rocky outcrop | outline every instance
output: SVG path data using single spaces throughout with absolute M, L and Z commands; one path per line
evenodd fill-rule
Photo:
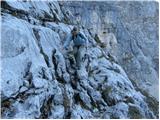
M 98 33 L 99 38 L 102 42 L 107 43 L 107 50 L 111 49 L 111 53 L 115 55 L 119 64 L 123 67 L 131 81 L 135 83 L 141 90 L 146 92 L 150 95 L 154 97 L 158 100 L 159 98 L 157 91 L 159 91 L 159 82 L 158 75 L 159 71 L 158 68 L 159 64 L 158 43 L 159 43 L 158 39 L 158 17 L 159 19 L 158 10 L 159 10 L 158 3 L 153 1 L 131 1 L 125 2 L 119 1 L 113 1 L 89 2 L 61 2 L 62 6 L 66 9 L 70 10 L 72 14 L 70 16 L 74 22 L 74 24 L 78 24 L 82 25 L 89 30 L 93 37 Z M 115 41 L 114 36 L 116 39 Z
M 71 13 L 62 7 L 62 4 L 57 2 L 43 2 L 17 1 L 13 2 L 9 1 L 3 1 L 1 10 L 2 14 L 2 40 L 1 44 L 2 48 L 1 61 L 2 59 L 2 81 L 1 96 L 2 118 L 48 118 L 52 119 L 59 118 L 59 119 L 66 118 L 131 118 L 158 118 L 157 108 L 154 103 L 158 104 L 154 98 L 146 96 L 136 89 L 121 66 L 117 64 L 117 62 L 112 54 L 108 54 L 100 44 L 104 43 L 96 43 L 97 39 L 93 37 L 88 29 L 81 27 L 81 30 L 89 40 L 88 56 L 84 58 L 84 66 L 79 70 L 75 70 L 75 59 L 72 52 L 73 48 L 71 43 L 69 50 L 64 50 L 62 46 L 65 40 L 66 35 L 70 32 L 73 27 L 73 21 L 69 17 Z M 113 38 L 116 44 L 116 37 L 110 37 L 111 40 Z

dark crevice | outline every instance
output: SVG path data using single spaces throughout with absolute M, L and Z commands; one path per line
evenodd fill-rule
M 28 62 L 27 66 L 25 70 L 25 73 L 23 77 L 24 78 L 29 82 L 30 86 L 31 85 L 33 77 L 31 72 L 30 71 L 30 67 L 31 69 L 32 62 Z
M 33 95 L 37 95 L 37 94 L 33 92 L 34 93 L 26 93 L 30 90 L 29 89 L 23 92 L 20 92 L 20 88 L 22 87 L 22 85 L 19 89 L 19 91 L 16 93 L 20 93 L 13 97 L 12 95 L 10 98 L 3 99 L 1 102 L 1 112 L 2 116 L 6 111 L 7 110 L 8 111 L 9 110 L 10 112 L 13 103 L 18 100 L 19 103 L 24 103 L 24 102 L 28 97 L 32 95 L 33 97 Z
M 74 99 L 74 104 L 81 105 L 81 107 L 87 110 L 91 110 L 91 108 L 90 108 L 82 101 L 80 97 L 80 93 L 78 92 L 76 93 L 75 93 L 73 97 Z M 93 100 L 91 100 L 91 104 L 93 108 L 94 105 Z M 92 99 L 90 95 L 89 94 L 90 99 Z M 87 94 L 88 96 L 88 93 Z
M 74 96 L 74 103 L 77 104 L 78 104 L 81 99 L 80 98 L 79 93 L 75 93 Z
M 97 102 L 98 101 L 94 101 L 94 100 L 91 95 L 90 95 L 88 90 L 87 89 L 87 94 L 88 94 L 91 100 L 91 104 L 93 108 L 97 107 L 96 108 L 98 107 Z
M 63 79 L 64 78 L 59 76 L 57 71 L 58 63 L 56 56 L 55 58 L 56 54 L 55 56 L 56 52 L 56 50 L 55 48 L 52 52 L 52 62 L 54 66 L 55 70 L 55 76 L 57 80 L 58 81 L 63 84 L 65 83 L 65 80 Z
M 79 79 L 77 73 L 77 71 L 74 71 L 73 75 L 72 73 L 71 81 L 71 85 L 73 89 L 77 89 L 77 87 Z
M 58 76 L 57 74 L 56 77 L 57 81 L 63 84 L 65 83 L 64 79 L 63 78 Z
M 41 108 L 40 109 L 41 114 L 39 118 L 37 119 L 48 119 L 49 115 L 51 114 L 51 110 L 53 106 L 52 107 L 53 103 L 52 105 L 53 96 L 54 95 L 50 96 L 47 100 L 45 100 Z
M 48 56 L 44 53 L 42 46 L 40 42 L 40 39 L 39 30 L 35 28 L 33 28 L 33 32 L 35 36 L 37 41 L 36 41 L 38 46 L 40 50 L 40 52 L 43 56 L 46 63 L 47 67 L 50 67 L 49 60 Z
M 39 71 L 38 72 L 38 77 L 41 78 L 48 80 L 49 80 L 48 76 L 46 72 L 46 68 L 45 67 L 41 67 Z
M 111 99 L 109 96 L 109 92 L 110 93 L 112 89 L 109 85 L 105 90 L 103 90 L 101 94 L 102 94 L 102 97 L 107 104 L 108 106 L 112 106 L 116 105 L 117 101 L 116 103 L 115 99 Z
M 65 118 L 66 119 L 71 119 L 71 112 L 68 112 L 68 113 Z
M 57 17 L 51 9 L 51 13 L 53 14 L 53 17 L 48 14 L 48 13 L 44 11 L 44 15 L 43 13 L 44 16 L 40 16 L 36 14 L 35 15 L 32 11 L 32 13 L 28 13 L 28 11 L 26 11 L 14 8 L 11 6 L 5 1 L 1 1 L 1 9 L 2 7 L 1 11 L 1 15 L 4 15 L 2 14 L 7 13 L 13 15 L 13 16 L 18 18 L 29 22 L 30 23 L 34 25 L 36 24 L 35 20 L 33 23 L 31 23 L 31 21 L 30 17 L 32 17 L 40 21 L 42 26 L 45 26 L 45 24 L 43 23 L 48 22 L 56 22 L 56 23 L 60 22 Z M 34 10 L 35 10 L 34 6 L 33 9 Z
M 13 15 L 15 17 L 28 21 L 28 19 L 27 19 L 29 15 L 26 11 L 22 10 L 16 9 L 12 7 L 5 1 L 1 1 L 1 15 L 3 13 L 7 13 Z
M 57 70 L 57 63 L 55 55 L 56 54 L 56 50 L 55 48 L 52 52 L 52 62 L 54 66 L 55 70 Z
M 60 3 L 62 2 L 58 1 L 59 2 L 59 6 L 61 10 L 63 15 L 64 15 L 64 17 L 62 21 L 63 22 L 66 24 L 72 24 L 72 23 L 69 17 L 69 12 L 64 10 L 63 8 L 64 6 Z
M 11 104 L 11 100 L 10 99 L 6 99 L 2 101 L 1 102 L 1 115 L 4 111 L 5 113 L 5 109 L 10 108 Z
M 66 119 L 70 119 L 71 115 L 71 108 L 72 104 L 71 106 L 69 95 L 68 97 L 67 92 L 65 88 L 64 87 L 63 96 L 63 104 L 65 112 L 64 118 Z
M 50 10 L 51 14 L 52 12 L 53 18 L 49 19 L 50 20 L 52 21 L 50 22 L 56 22 L 57 23 L 61 21 L 57 18 L 57 16 L 56 15 L 51 8 L 52 8 L 51 2 L 50 4 L 49 2 Z M 58 10 L 56 8 L 55 11 L 57 11 L 56 13 L 58 14 Z M 49 18 L 49 17 L 48 16 L 48 18 Z
M 58 23 L 59 22 L 55 15 L 53 14 L 54 17 L 52 17 L 46 12 L 44 12 L 44 16 L 43 17 L 39 16 L 40 17 L 36 18 L 42 21 L 42 24 L 44 24 L 44 22 L 54 22 Z
M 87 90 L 86 89 L 83 85 L 80 84 L 81 87 L 85 90 L 86 90 L 87 94 L 89 97 L 90 98 L 92 107 L 97 107 L 97 106 L 96 102 L 95 102 L 90 94 L 88 93 L 91 93 Z M 83 108 L 90 110 L 91 110 L 87 105 L 86 106 L 84 102 L 83 104 L 83 102 L 80 98 L 80 101 L 79 101 L 81 105 L 82 107 L 83 105 Z
M 120 70 L 117 68 L 115 68 L 111 67 L 106 69 L 113 71 L 117 73 L 120 73 Z
M 78 104 L 80 104 L 80 105 L 83 109 L 89 110 L 90 112 L 91 108 L 88 107 L 81 99 L 80 96 L 79 97 L 80 99 L 79 99 Z M 78 94 L 79 95 L 79 94 Z
M 71 85 L 73 89 L 77 89 L 77 81 L 74 79 L 71 80 Z

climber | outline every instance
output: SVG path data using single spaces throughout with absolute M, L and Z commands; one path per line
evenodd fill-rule
M 83 63 L 83 61 L 86 51 L 88 42 L 86 37 L 81 33 L 77 27 L 74 27 L 69 35 L 68 35 L 63 47 L 63 48 L 67 49 L 67 48 L 72 40 L 73 40 L 74 46 L 73 45 L 73 50 L 76 62 L 77 69 L 80 69 Z

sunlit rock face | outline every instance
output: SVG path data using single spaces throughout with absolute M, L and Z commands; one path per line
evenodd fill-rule
M 139 2 L 141 1 L 135 2 L 113 2 L 62 2 L 65 9 L 72 11 L 72 17 L 75 24 L 82 24 L 85 28 L 89 30 L 92 35 L 98 34 L 101 41 L 107 43 L 107 48 L 112 49 L 112 53 L 117 57 L 119 63 L 125 70 L 130 79 L 141 89 L 146 92 L 153 96 L 158 100 L 158 94 L 157 92 L 159 87 L 158 76 L 158 67 L 159 63 L 158 50 L 158 42 L 159 44 L 158 37 L 159 37 L 158 32 L 158 25 L 159 12 L 158 14 L 159 7 L 157 2 Z M 110 47 L 115 45 L 118 47 L 112 47 Z M 111 36 L 110 34 L 114 34 Z
M 81 119 L 102 118 L 109 119 L 113 118 L 117 119 L 132 118 L 158 118 L 158 101 L 143 90 L 155 89 L 156 80 L 158 80 L 158 68 L 156 67 L 158 56 L 158 48 L 157 44 L 158 42 L 157 13 L 158 5 L 154 2 L 149 3 L 131 2 L 98 2 L 98 4 L 93 2 L 59 2 L 53 1 L 49 2 L 45 1 L 41 2 L 21 1 L 3 1 L 1 10 L 2 20 L 1 59 L 2 63 L 1 70 L 2 75 L 1 79 L 2 83 L 1 90 L 1 110 L 2 118 L 17 118 L 21 119 L 24 118 L 59 119 L 68 118 Z M 89 56 L 83 59 L 83 66 L 78 70 L 76 70 L 75 58 L 73 54 L 73 43 L 71 43 L 68 50 L 63 49 L 63 45 L 66 39 L 67 34 L 69 34 L 75 24 L 81 28 L 81 32 L 86 36 L 89 41 L 87 52 Z M 135 9 L 145 10 L 135 19 L 130 17 L 132 14 L 136 16 Z M 146 55 L 144 52 L 145 49 L 151 53 Z M 151 24 L 148 29 L 144 23 Z M 157 58 L 153 61 L 151 56 L 156 57 L 157 54 Z M 146 18 L 145 22 L 140 18 Z M 154 84 L 151 88 L 149 83 Z M 151 8 L 155 8 L 150 10 L 145 8 Z M 84 13 L 82 10 L 84 5 Z M 131 26 L 135 23 L 135 27 Z M 148 70 L 151 70 L 150 75 Z M 152 35 L 148 33 L 153 32 Z M 149 37 L 153 38 L 151 41 Z M 136 30 L 140 31 L 135 33 Z M 142 37 L 144 34 L 147 36 Z M 155 90 L 157 94 L 159 92 Z

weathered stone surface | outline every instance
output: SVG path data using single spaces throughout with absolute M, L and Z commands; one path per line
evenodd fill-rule
M 153 68 L 153 64 L 158 64 L 153 62 L 150 55 L 140 54 L 146 50 L 152 54 L 154 48 L 157 51 L 155 39 L 157 41 L 156 34 L 157 33 L 148 35 L 153 39 L 151 45 L 155 44 L 153 49 L 150 45 L 149 50 L 145 48 L 147 42 L 140 51 L 139 45 L 144 42 L 135 38 L 132 42 L 131 40 L 132 51 L 125 54 L 125 60 L 135 63 L 133 67 L 132 64 L 123 65 L 122 56 L 122 52 L 129 50 L 127 40 L 133 38 L 127 33 L 143 37 L 138 33 L 131 33 L 137 28 L 131 29 L 133 24 L 138 25 L 140 30 L 142 25 L 134 20 L 136 13 L 134 6 L 141 7 L 141 5 L 144 11 L 140 14 L 144 15 L 149 21 L 149 17 L 154 20 L 156 8 L 149 11 L 145 8 L 146 3 L 136 2 L 127 3 L 127 8 L 121 8 L 125 3 L 113 2 L 115 6 L 114 6 L 109 2 L 98 3 L 96 8 L 88 6 L 93 5 L 97 2 L 87 2 L 84 14 L 87 16 L 81 18 L 82 23 L 79 23 L 82 33 L 89 39 L 87 54 L 84 58 L 84 62 L 80 69 L 76 70 L 75 58 L 73 54 L 73 43 L 71 43 L 68 50 L 62 48 L 67 34 L 71 31 L 73 25 L 76 21 L 73 21 L 75 12 L 71 9 L 64 8 L 66 4 L 70 5 L 70 2 L 50 2 L 12 1 L 2 1 L 2 37 L 1 41 L 2 51 L 1 57 L 2 63 L 2 83 L 1 92 L 2 118 L 7 118 L 11 119 L 16 118 L 22 119 L 23 118 L 59 119 L 68 118 L 82 119 L 101 118 L 119 118 L 123 119 L 128 118 L 158 118 L 158 108 L 154 104 L 158 104 L 157 100 L 140 89 L 143 85 L 139 84 L 144 81 L 150 71 L 151 75 L 144 83 L 144 86 L 150 82 L 151 78 L 157 79 L 157 67 Z M 135 73 L 131 70 L 135 66 L 138 72 L 140 68 L 145 73 L 144 77 L 140 72 L 133 77 L 137 78 L 138 82 L 136 80 L 137 88 L 131 81 L 132 77 Z M 105 18 L 107 23 L 103 24 L 99 12 L 103 13 L 107 12 Z M 151 27 L 148 27 L 146 31 L 153 32 L 157 25 L 151 23 Z M 78 7 L 84 2 L 73 2 L 73 6 Z M 117 19 L 115 16 L 127 15 L 122 19 Z M 125 12 L 129 9 L 129 6 L 133 6 L 134 13 L 133 11 Z M 127 28 L 123 28 L 123 24 L 128 25 L 130 30 L 126 31 Z M 91 12 L 86 12 L 89 7 L 94 11 Z M 156 57 L 154 60 L 158 59 L 156 52 L 152 57 Z M 131 12 L 134 17 L 127 17 Z M 124 14 L 118 14 L 116 10 L 121 10 L 119 11 Z M 117 31 L 115 30 L 121 30 L 122 34 Z M 93 29 L 88 30 L 92 25 Z M 102 30 L 103 26 L 107 31 Z M 96 23 L 98 19 L 101 23 Z M 140 32 L 143 36 L 144 31 Z M 99 36 L 94 37 L 95 33 Z M 78 12 L 83 13 L 80 9 Z M 152 15 L 148 16 L 151 11 Z M 145 39 L 150 40 L 147 36 Z M 153 6 L 156 5 L 153 1 Z M 137 19 L 140 20 L 142 16 Z M 79 22 L 81 20 L 75 19 Z M 111 31 L 110 34 L 106 32 Z M 149 4 L 146 5 L 150 8 Z
M 97 34 L 100 41 L 106 43 L 106 51 L 109 51 L 113 55 L 114 55 L 120 64 L 124 69 L 131 80 L 141 89 L 146 91 L 153 96 L 158 100 L 158 91 L 159 86 L 158 73 L 158 66 L 159 62 L 158 51 L 158 21 L 159 16 L 158 13 L 158 2 L 146 1 L 133 1 L 135 2 L 129 1 L 125 2 L 119 1 L 113 1 L 115 2 L 110 1 L 106 2 L 107 1 L 99 2 L 100 1 L 92 2 L 87 1 L 85 2 L 74 1 L 76 2 L 62 2 L 65 9 L 69 9 L 73 15 L 72 19 L 75 21 L 75 24 L 80 23 L 84 27 L 90 31 L 90 33 L 93 37 Z

